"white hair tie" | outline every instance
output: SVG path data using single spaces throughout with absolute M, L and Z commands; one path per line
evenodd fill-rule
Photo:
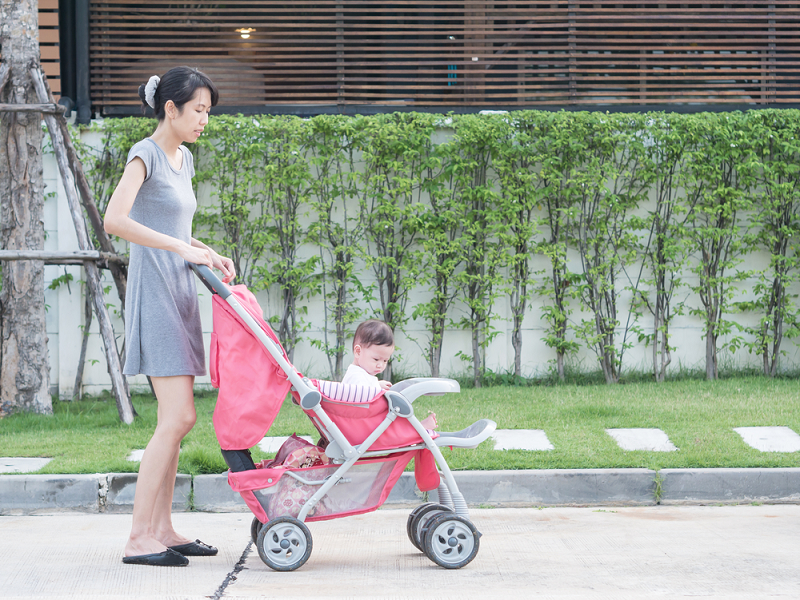
M 145 87 L 145 99 L 147 103 L 151 108 L 155 109 L 155 93 L 160 82 L 160 77 L 153 75 L 148 81 Z

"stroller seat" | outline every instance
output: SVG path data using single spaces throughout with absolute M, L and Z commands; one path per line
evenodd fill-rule
M 389 410 L 384 390 L 378 386 L 365 386 L 318 380 L 309 380 L 318 391 L 326 413 L 351 445 L 356 446 L 361 445 L 386 417 Z M 424 444 L 424 440 L 418 432 L 407 419 L 396 419 L 369 448 L 373 451 L 379 451 Z M 302 407 L 326 442 L 335 442 L 334 437 L 312 408 Z M 295 403 L 302 406 L 302 400 L 297 390 L 292 392 Z M 425 430 L 433 440 L 440 435 L 432 430 Z M 401 386 L 407 393 L 414 387 Z M 330 453 L 327 454 L 334 460 L 341 458 Z

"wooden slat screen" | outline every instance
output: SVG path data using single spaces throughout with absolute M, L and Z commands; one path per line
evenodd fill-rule
M 47 77 L 49 85 L 56 99 L 60 98 L 61 91 L 59 37 L 58 0 L 39 0 L 38 6 L 39 10 L 38 17 L 40 52 L 41 65 Z
M 628 1 L 576 3 L 562 1 L 500 2 L 411 0 L 380 3 L 357 0 L 242 0 L 225 3 L 202 0 L 184 4 L 164 0 L 91 2 L 91 81 L 93 101 L 98 108 L 139 104 L 135 89 L 149 77 L 180 63 L 200 67 L 220 85 L 223 105 L 245 106 L 284 105 L 382 105 L 388 107 L 518 107 L 593 105 L 657 105 L 683 103 L 773 105 L 800 101 L 800 1 L 775 0 L 769 3 L 711 0 L 698 5 Z M 254 29 L 245 40 L 236 29 Z
M 39 0 L 39 33 L 41 64 L 49 85 L 56 99 L 59 99 L 61 92 L 61 78 L 59 46 L 59 33 L 58 0 Z

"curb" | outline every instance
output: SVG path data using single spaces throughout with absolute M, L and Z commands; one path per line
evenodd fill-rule
M 122 474 L 109 474 L 100 478 L 106 477 L 106 490 L 100 489 L 100 496 L 105 491 L 105 498 L 101 505 L 101 512 L 120 513 L 131 513 L 133 509 L 133 503 L 138 475 L 134 473 L 126 473 Z M 191 510 L 192 479 L 191 475 L 179 474 L 176 478 L 175 488 L 173 496 L 172 510 L 178 512 Z M 3 483 L 0 480 L 0 490 Z M 0 504 L 0 515 L 2 509 Z
M 745 469 L 727 468 L 705 468 L 703 469 L 663 469 L 658 472 L 662 479 L 660 504 L 760 502 L 800 503 L 800 468 Z
M 461 491 L 470 506 L 541 506 L 695 504 L 724 503 L 800 503 L 800 468 L 713 468 L 709 469 L 663 469 L 658 472 L 647 469 L 619 469 L 464 471 L 453 473 Z M 132 473 L 112 474 L 87 475 L 0 475 L 0 515 L 15 515 L 59 511 L 127 513 L 132 511 L 137 475 Z M 228 487 L 227 474 L 190 476 L 181 474 L 177 477 L 173 505 L 173 511 L 248 512 L 247 508 L 240 496 Z M 387 498 L 386 506 L 409 506 L 421 503 L 426 495 L 418 491 L 411 472 L 402 475 Z

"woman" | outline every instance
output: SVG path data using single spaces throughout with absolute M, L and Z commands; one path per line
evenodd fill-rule
M 209 111 L 218 102 L 218 91 L 207 75 L 188 67 L 174 67 L 160 79 L 155 76 L 139 88 L 139 97 L 154 110 L 159 125 L 153 134 L 132 147 L 124 173 L 112 196 L 105 215 L 105 230 L 131 243 L 126 300 L 126 375 L 148 374 L 158 401 L 158 423 L 141 461 L 134 500 L 132 527 L 123 558 L 125 563 L 183 567 L 189 562 L 186 556 L 215 556 L 217 549 L 176 533 L 171 522 L 171 507 L 181 441 L 196 422 L 193 392 L 194 376 L 205 376 L 205 360 L 195 279 L 186 262 L 206 265 L 220 270 L 226 283 L 235 277 L 233 262 L 191 237 L 192 219 L 197 205 L 190 180 L 194 174 L 193 157 L 183 144 L 196 142 L 208 121 Z

